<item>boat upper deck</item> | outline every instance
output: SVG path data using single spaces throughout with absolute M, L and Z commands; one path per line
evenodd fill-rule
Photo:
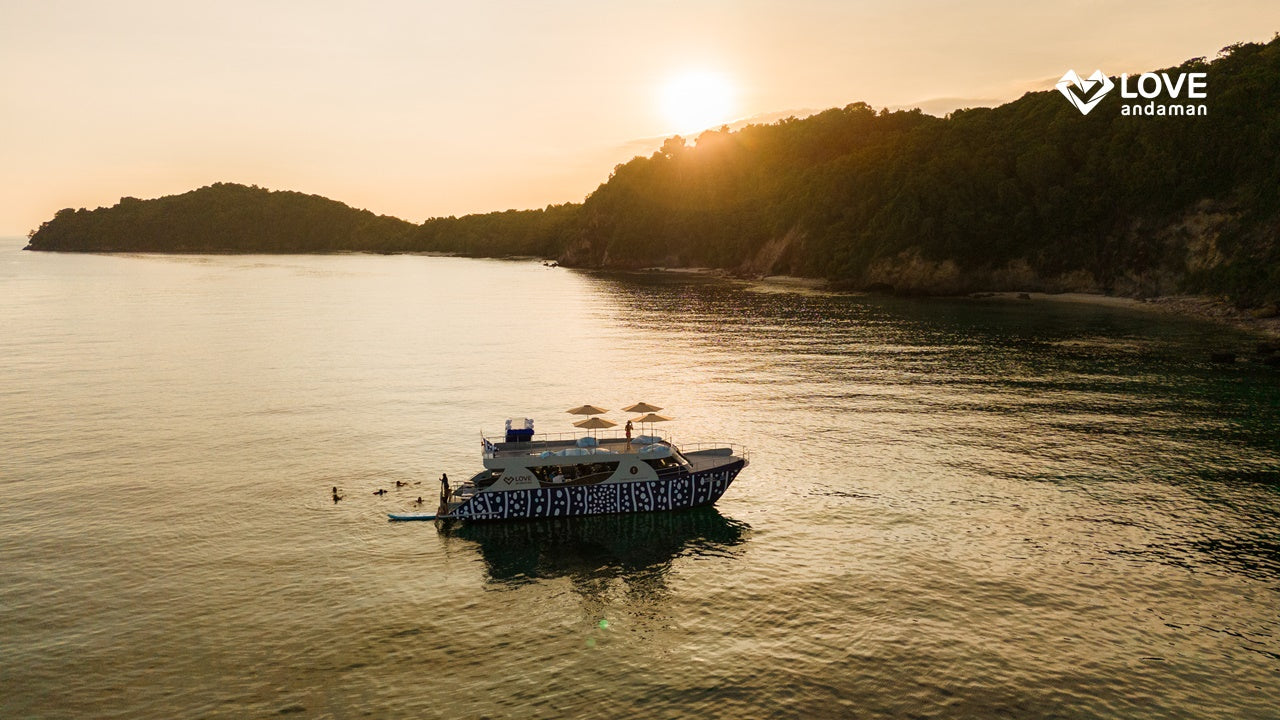
M 655 436 L 638 436 L 630 440 L 622 436 L 593 437 L 594 445 L 583 446 L 580 442 L 585 436 L 567 433 L 558 435 L 536 435 L 526 441 L 500 442 L 484 437 L 482 457 L 487 460 L 545 459 L 553 454 L 560 462 L 581 463 L 596 463 L 611 455 L 619 456 L 636 455 L 644 457 L 643 449 L 665 446 L 684 458 L 696 471 L 725 463 L 731 457 L 748 458 L 747 449 L 728 443 L 708 443 L 677 446 L 668 439 Z
M 535 436 L 528 441 L 497 442 L 484 437 L 484 446 L 483 457 L 500 459 L 533 456 L 538 456 L 545 452 L 557 453 L 561 451 L 576 449 L 591 449 L 607 451 L 599 454 L 626 454 L 637 453 L 641 448 L 655 444 L 670 444 L 663 438 L 636 438 L 630 441 L 623 437 L 605 437 L 595 438 L 595 445 L 581 445 L 580 441 L 584 436 L 573 434 Z

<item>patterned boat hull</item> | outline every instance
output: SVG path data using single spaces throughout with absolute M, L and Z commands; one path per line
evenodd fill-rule
M 719 499 L 745 465 L 745 461 L 739 459 L 711 469 L 665 479 L 575 487 L 528 489 L 478 493 L 443 519 L 454 518 L 481 521 L 663 511 L 711 505 Z

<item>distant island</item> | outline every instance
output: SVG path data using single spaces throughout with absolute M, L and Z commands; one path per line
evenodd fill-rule
M 62 210 L 30 235 L 29 251 L 196 253 L 446 252 L 475 256 L 529 255 L 556 259 L 564 265 L 598 268 L 708 267 L 748 276 L 784 274 L 827 279 L 834 287 L 914 294 L 952 294 L 988 290 L 1101 292 L 1132 297 L 1195 293 L 1226 297 L 1242 308 L 1280 303 L 1280 34 L 1270 42 L 1233 44 L 1212 61 L 1196 57 L 1164 73 L 1208 72 L 1207 115 L 1192 117 L 1148 117 L 1096 110 L 1085 116 L 1055 91 L 1033 92 L 1000 107 L 961 110 L 941 119 L 915 111 L 889 112 L 858 103 L 802 119 L 701 133 L 693 144 L 671 137 L 654 154 L 623 163 L 581 203 L 426 220 L 420 226 L 316 196 L 222 183 L 155 200 L 124 198 L 112 208 Z

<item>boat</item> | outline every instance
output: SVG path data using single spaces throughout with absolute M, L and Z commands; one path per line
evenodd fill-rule
M 732 444 L 678 445 L 654 434 L 630 438 L 613 435 L 533 435 L 531 421 L 526 419 L 524 428 L 508 429 L 504 435 L 493 438 L 481 433 L 483 470 L 453 488 L 444 483 L 436 515 L 391 515 L 394 520 L 449 520 L 488 521 L 664 511 L 713 505 L 750 461 L 746 449 Z

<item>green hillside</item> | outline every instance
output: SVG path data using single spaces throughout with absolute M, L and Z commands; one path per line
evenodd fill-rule
M 1200 117 L 1125 117 L 1118 88 L 1085 116 L 1055 91 L 1035 92 L 997 108 L 959 111 L 944 119 L 913 112 L 878 112 L 861 102 L 803 119 L 703 133 L 691 142 L 671 137 L 656 153 L 621 164 L 582 204 L 434 219 L 417 226 L 313 196 L 223 184 L 156 200 L 125 199 L 111 209 L 61 211 L 31 236 L 32 250 L 203 252 L 447 251 L 479 256 L 539 255 L 586 267 L 709 266 L 749 275 L 783 273 L 826 278 L 845 288 L 876 287 L 906 293 L 956 293 L 977 290 L 1090 290 L 1137 296 L 1183 292 L 1222 294 L 1245 306 L 1280 301 L 1280 37 L 1267 44 L 1232 45 L 1211 62 L 1199 57 L 1165 71 L 1207 73 L 1207 115 Z
M 904 292 L 957 292 L 980 289 L 1071 289 L 1150 294 L 1180 291 L 1225 292 L 1246 303 L 1275 299 L 1280 285 L 1277 210 L 1280 205 L 1280 41 L 1234 46 L 1213 63 L 1192 59 L 1175 70 L 1208 73 L 1206 117 L 1123 117 L 1118 89 L 1086 117 L 1055 91 L 1032 93 L 998 108 L 960 111 L 943 120 L 914 112 L 878 112 L 860 103 L 800 120 L 701 135 L 691 147 L 676 137 L 651 157 L 625 163 L 583 204 L 582 234 L 565 249 L 568 261 L 591 265 L 689 264 L 830 278 L 851 287 L 889 285 Z
M 93 210 L 63 209 L 31 235 L 28 250 L 96 252 L 127 252 L 310 253 L 399 246 L 418 228 L 414 224 L 391 217 L 377 215 L 319 196 L 226 183 L 220 183 L 178 195 L 146 200 L 125 197 L 115 206 Z

